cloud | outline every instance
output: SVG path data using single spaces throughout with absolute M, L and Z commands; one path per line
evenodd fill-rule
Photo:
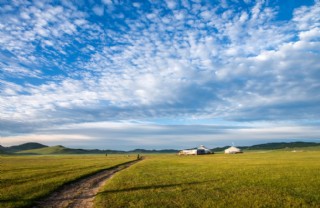
M 229 145 L 234 142 L 238 145 L 254 144 L 256 140 L 267 142 L 280 141 L 294 141 L 298 138 L 302 138 L 311 141 L 317 139 L 320 132 L 317 126 L 298 126 L 290 124 L 277 124 L 264 122 L 259 125 L 246 124 L 232 127 L 224 125 L 197 125 L 193 124 L 187 125 L 160 125 L 152 123 L 140 123 L 124 121 L 118 122 L 100 122 L 75 124 L 44 128 L 32 134 L 26 134 L 22 136 L 9 136 L 1 139 L 2 145 L 8 145 L 32 141 L 53 145 L 61 144 L 76 148 L 86 147 L 90 143 L 90 148 L 111 149 L 121 149 L 130 150 L 134 148 L 146 148 L 150 149 L 155 147 L 160 148 L 174 148 L 179 149 L 197 146 L 200 144 L 205 144 L 212 148 L 215 147 Z
M 166 1 L 167 7 L 170 9 L 175 9 L 176 7 L 177 6 L 175 1 L 167 0 Z
M 94 6 L 93 9 L 92 9 L 95 14 L 99 16 L 103 16 L 104 12 L 104 7 L 100 6 Z
M 151 3 L 136 3 L 121 5 L 111 1 L 102 1 L 103 5 L 94 4 L 90 5 L 68 3 L 56 4 L 49 2 L 34 3 L 21 1 L 1 7 L 0 34 L 0 80 L 0 124 L 2 136 L 24 132 L 30 133 L 51 125 L 65 125 L 92 122 L 107 122 L 132 119 L 143 120 L 160 118 L 173 119 L 205 119 L 212 118 L 233 121 L 294 121 L 298 124 L 304 119 L 319 120 L 318 114 L 320 67 L 319 17 L 319 4 L 317 0 L 314 5 L 298 7 L 294 11 L 292 19 L 284 21 L 277 21 L 277 8 L 261 1 L 254 3 L 247 2 L 246 6 L 229 2 L 222 4 L 212 4 L 201 2 L 183 2 L 167 1 L 163 4 Z M 25 125 L 20 132 L 16 128 Z
M 103 3 L 107 5 L 109 5 L 113 4 L 112 0 L 102 0 L 102 4 Z
M 68 141 L 66 144 L 71 144 L 80 143 L 84 141 L 91 141 L 91 139 L 92 138 L 81 135 L 74 134 L 72 135 L 61 135 L 57 134 L 51 135 L 31 134 L 26 134 L 28 135 L 18 136 L 10 136 L 3 138 L 1 138 L 1 144 L 7 146 L 11 146 L 16 144 L 20 144 L 32 141 L 33 142 L 43 143 L 47 145 L 52 145 L 65 144 L 66 141 Z

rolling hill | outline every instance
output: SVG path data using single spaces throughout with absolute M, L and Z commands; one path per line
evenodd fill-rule
M 35 149 L 43 148 L 48 147 L 48 146 L 38 143 L 32 142 L 28 142 L 30 143 L 26 143 L 19 145 L 12 146 L 8 147 L 4 147 L 0 145 L 0 151 L 8 153 L 15 153 L 21 151 Z
M 46 147 L 38 149 L 31 149 L 17 152 L 17 154 L 36 154 L 40 155 L 49 154 L 103 154 L 110 153 L 108 154 L 117 153 L 125 153 L 124 151 L 108 150 L 101 150 L 95 149 L 91 150 L 81 149 L 75 149 L 69 148 L 59 145 L 56 146 Z
M 77 151 L 74 149 L 67 148 L 63 146 L 59 145 L 56 146 L 46 147 L 35 149 L 33 149 L 26 150 L 20 151 L 15 153 L 22 154 L 79 154 L 83 153 L 81 151 Z
M 320 150 L 320 143 L 308 142 L 287 142 L 289 143 L 284 142 L 281 142 L 277 143 L 268 143 L 255 145 L 249 146 L 239 146 L 237 147 L 244 151 L 249 150 L 274 150 L 289 149 L 302 148 L 313 149 L 315 150 L 319 148 Z M 223 147 L 220 147 L 212 149 L 212 151 L 216 152 L 220 152 L 230 147 L 231 146 L 227 146 Z
M 272 150 L 279 149 L 292 148 L 296 148 L 309 147 L 320 146 L 320 143 L 306 142 L 292 142 L 288 143 L 283 142 L 279 143 L 270 143 L 255 145 L 248 147 L 245 149 L 252 150 Z
M 4 147 L 0 145 L 0 154 L 14 154 L 35 155 L 58 154 L 142 154 L 155 153 L 153 154 L 162 153 L 176 153 L 179 151 L 173 149 L 155 150 L 137 149 L 129 151 L 110 150 L 88 149 L 78 149 L 68 148 L 60 145 L 54 146 L 48 146 L 38 143 L 27 143 L 23 144 L 9 147 Z M 315 151 L 320 150 L 320 143 L 306 142 L 292 142 L 288 143 L 282 142 L 280 143 L 270 143 L 248 146 L 240 146 L 238 147 L 244 151 L 263 150 L 291 150 L 295 149 L 299 150 L 311 150 Z M 221 152 L 231 146 L 227 146 L 223 147 L 218 147 L 211 150 L 214 152 Z

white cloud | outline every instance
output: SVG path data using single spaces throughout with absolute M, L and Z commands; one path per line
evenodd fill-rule
M 103 3 L 107 5 L 109 5 L 113 4 L 112 0 L 102 0 L 102 4 Z
M 286 141 L 299 140 L 299 138 L 307 139 L 310 141 L 317 139 L 320 132 L 318 128 L 314 126 L 300 126 L 281 123 L 276 124 L 272 123 L 262 123 L 258 125 L 247 124 L 247 126 L 240 125 L 235 127 L 211 125 L 160 125 L 149 123 L 130 122 L 126 121 L 122 122 L 103 122 L 85 123 L 48 127 L 40 130 L 35 134 L 26 134 L 22 136 L 10 136 L 1 138 L 1 144 L 7 146 L 31 141 L 43 143 L 49 145 L 56 145 L 60 144 L 72 147 L 80 147 L 106 149 L 122 149 L 129 150 L 135 148 L 174 148 L 178 149 L 191 147 L 203 144 L 212 148 L 218 146 L 230 145 L 233 141 L 238 145 L 245 145 L 253 142 L 258 139 L 265 142 L 276 141 Z
M 304 6 L 300 8 L 295 10 L 294 13 L 293 21 L 296 23 L 299 30 L 307 30 L 315 28 L 320 26 L 320 18 L 318 14 L 320 13 L 320 3 L 319 1 L 315 1 L 315 5 L 308 7 Z
M 92 138 L 82 135 L 72 134 L 74 135 L 65 134 L 67 135 L 60 135 L 56 134 L 52 135 L 40 134 L 28 134 L 26 135 L 13 136 L 3 137 L 1 139 L 1 145 L 6 146 L 10 146 L 18 144 L 26 143 L 31 141 L 33 142 L 37 142 L 45 144 L 57 145 L 65 142 L 66 140 L 70 142 L 77 143 L 78 141 L 82 142 L 87 141 L 87 142 L 91 140 Z
M 140 9 L 132 11 L 132 16 L 110 19 L 106 27 L 100 22 L 93 22 L 89 14 L 82 11 L 74 5 L 64 6 L 55 6 L 45 3 L 14 8 L 1 8 L 1 11 L 16 10 L 17 15 L 3 12 L 4 17 L 0 22 L 0 44 L 6 52 L 0 54 L 1 79 L 13 78 L 18 79 L 28 78 L 21 83 L 8 80 L 1 83 L 0 112 L 0 119 L 4 121 L 12 120 L 37 124 L 45 123 L 49 125 L 126 119 L 171 118 L 208 118 L 217 117 L 222 119 L 253 120 L 319 119 L 315 113 L 319 108 L 315 105 L 320 99 L 316 92 L 319 92 L 319 20 L 318 16 L 319 2 L 310 7 L 303 7 L 296 10 L 292 20 L 285 22 L 275 22 L 276 11 L 259 2 L 246 11 L 239 11 L 228 5 L 212 7 L 195 2 L 182 2 L 183 10 L 176 2 L 168 1 L 165 8 L 152 4 L 147 12 Z M 106 6 L 95 6 L 91 9 L 99 16 L 103 15 Z M 116 11 L 116 7 L 108 11 L 111 15 Z M 15 132 L 11 125 L 5 130 Z M 112 1 L 103 1 L 104 4 L 112 4 Z M 133 6 L 139 7 L 142 5 L 134 2 Z M 168 7 L 171 11 L 163 13 Z
M 94 6 L 93 9 L 92 9 L 95 14 L 99 16 L 103 16 L 104 12 L 104 7 L 102 6 L 96 5 L 98 6 Z
M 200 16 L 206 20 L 209 20 L 212 16 L 210 11 L 204 11 L 200 13 Z
M 175 1 L 170 0 L 166 0 L 167 7 L 170 9 L 175 9 L 177 5 Z

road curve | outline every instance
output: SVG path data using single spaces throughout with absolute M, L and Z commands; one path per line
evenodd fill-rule
M 138 160 L 125 163 L 106 170 L 104 170 L 87 177 L 73 183 L 68 184 L 64 186 L 60 189 L 54 192 L 46 198 L 42 200 L 37 202 L 33 208 L 89 208 L 93 207 L 93 201 L 100 188 L 105 184 L 105 182 L 117 172 L 126 168 L 140 161 Z

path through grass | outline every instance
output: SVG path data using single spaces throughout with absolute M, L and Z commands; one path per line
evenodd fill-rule
M 97 171 L 104 169 L 135 159 L 135 157 L 119 156 L 89 155 L 75 155 L 73 156 L 63 155 L 57 156 L 0 156 L 1 169 L 0 182 L 0 207 L 4 207 L 8 208 L 13 207 L 30 206 L 35 200 L 44 196 L 56 189 L 63 184 Z

